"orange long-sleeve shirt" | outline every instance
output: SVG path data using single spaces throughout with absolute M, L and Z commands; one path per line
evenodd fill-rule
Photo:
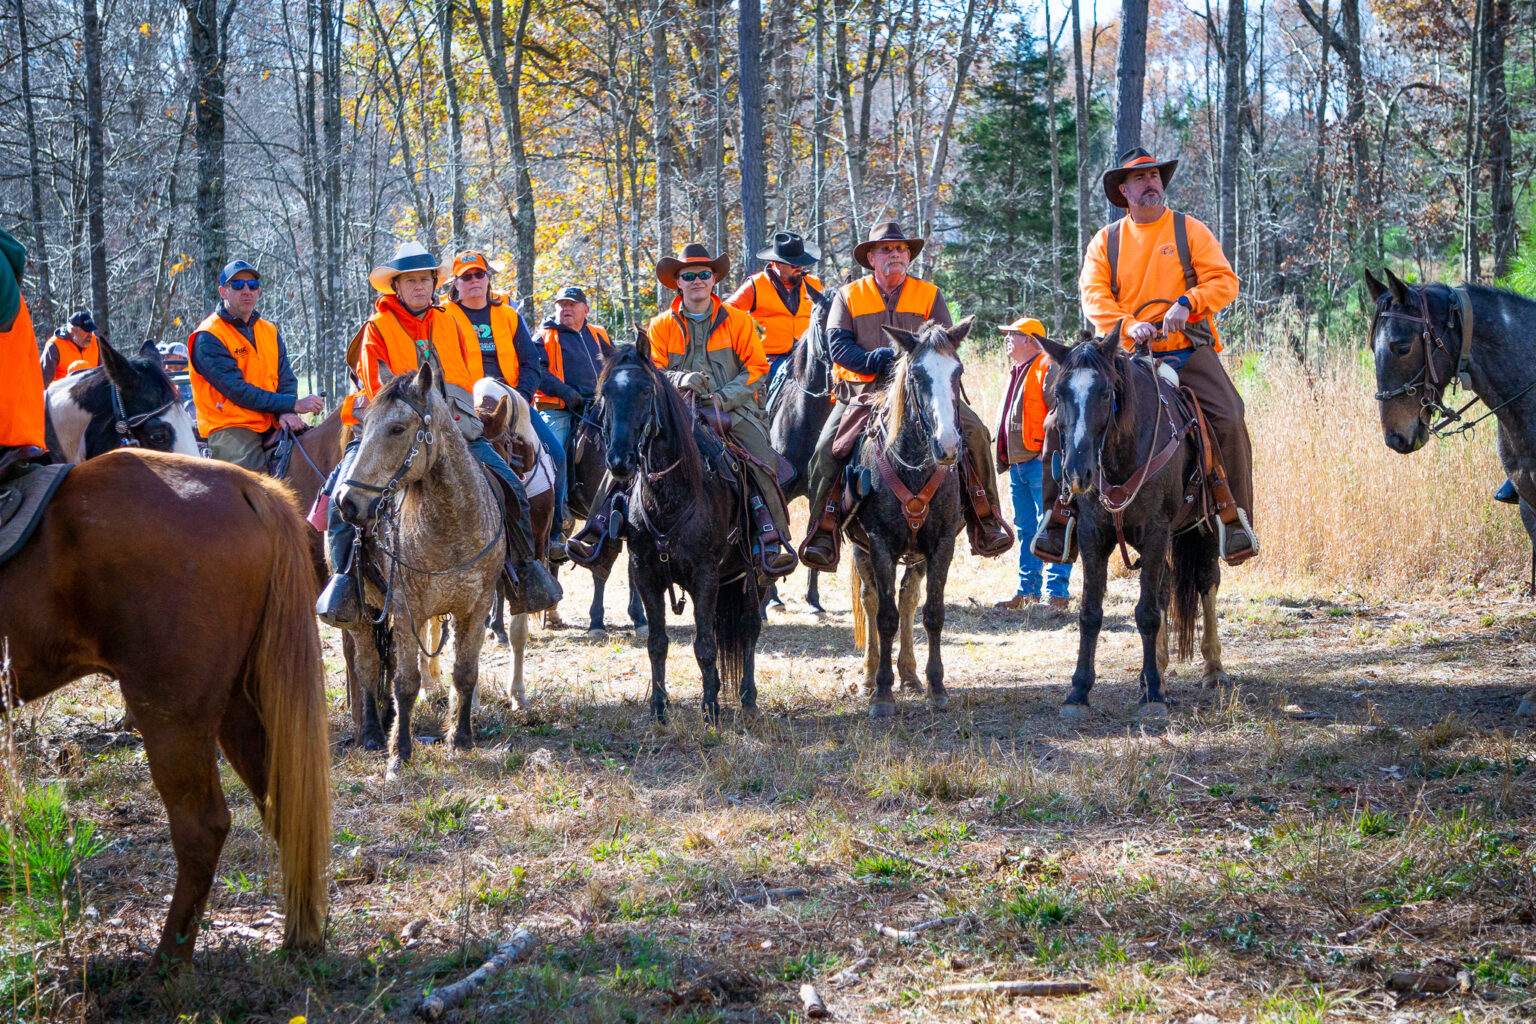
M 1191 304 L 1190 322 L 1209 318 L 1236 298 L 1239 286 L 1238 278 L 1209 228 L 1194 218 L 1185 217 L 1192 265 L 1196 273 L 1197 287 L 1187 290 L 1175 243 L 1172 211 L 1165 210 L 1159 220 L 1140 226 L 1126 216 L 1119 221 L 1118 298 L 1111 293 L 1107 246 L 1108 227 L 1100 229 L 1088 246 L 1080 278 L 1083 311 L 1099 330 L 1106 333 L 1118 322 L 1127 333 L 1134 318 L 1159 324 L 1168 307 L 1160 305 L 1149 306 L 1138 318 L 1133 315 L 1140 305 L 1154 299 L 1172 300 L 1187 294 Z M 1152 345 L 1154 351 L 1173 351 L 1193 346 L 1181 331 Z M 1210 327 L 1213 338 L 1216 334 L 1213 322 Z

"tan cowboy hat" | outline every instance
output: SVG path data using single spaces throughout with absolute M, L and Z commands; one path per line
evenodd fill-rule
M 414 271 L 431 270 L 436 272 L 435 288 L 441 286 L 449 276 L 449 268 L 426 250 L 419 242 L 409 241 L 400 244 L 394 256 L 387 262 L 373 268 L 369 276 L 370 283 L 376 291 L 386 295 L 394 294 L 393 279 L 400 274 Z
M 708 267 L 713 273 L 713 279 L 717 281 L 723 279 L 730 269 L 730 258 L 726 253 L 712 258 L 708 252 L 707 247 L 699 243 L 689 243 L 680 250 L 678 257 L 663 257 L 656 262 L 655 271 L 658 281 L 668 288 L 677 290 L 676 273 L 688 266 Z
M 856 262 L 867 269 L 873 269 L 868 259 L 868 251 L 879 243 L 890 241 L 905 242 L 911 255 L 914 260 L 925 244 L 923 239 L 908 238 L 897 220 L 880 222 L 872 227 L 867 240 L 855 247 L 853 256 Z
M 1127 202 L 1119 187 L 1130 174 L 1135 171 L 1152 168 L 1158 170 L 1164 189 L 1169 185 L 1178 165 L 1178 160 L 1158 161 L 1144 149 L 1138 147 L 1130 150 L 1122 156 L 1120 165 L 1107 171 L 1103 177 L 1103 189 L 1110 203 L 1119 208 L 1126 208 Z

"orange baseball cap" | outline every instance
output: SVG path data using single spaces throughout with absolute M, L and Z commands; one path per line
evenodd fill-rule
M 1042 337 L 1046 336 L 1046 331 L 1041 321 L 1035 318 L 1023 317 L 1010 324 L 1004 326 L 1000 329 L 1002 333 L 1007 334 L 1016 332 L 1029 336 L 1037 336 Z
M 460 277 L 466 270 L 481 269 L 489 275 L 500 272 L 503 268 L 497 264 L 492 264 L 482 252 L 473 250 L 465 250 L 457 254 L 452 265 L 451 272 L 453 277 Z

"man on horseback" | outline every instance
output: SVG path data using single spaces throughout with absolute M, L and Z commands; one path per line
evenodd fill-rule
M 1212 317 L 1236 298 L 1239 282 L 1213 233 L 1201 222 L 1165 207 L 1165 192 L 1178 160 L 1158 161 L 1143 149 L 1135 148 L 1103 176 L 1103 189 L 1112 204 L 1127 210 L 1127 216 L 1100 230 L 1087 248 L 1080 278 L 1084 313 L 1105 334 L 1119 323 L 1127 349 L 1145 343 L 1159 361 L 1174 364 L 1182 384 L 1194 392 L 1214 436 L 1225 478 L 1208 481 L 1217 510 L 1225 525 L 1223 559 L 1235 566 L 1258 552 L 1252 525 L 1252 449 L 1244 418 L 1244 403 L 1217 355 L 1222 347 Z M 1071 495 L 1058 499 L 1059 484 L 1051 472 L 1043 479 L 1043 502 L 1052 508 L 1031 546 L 1045 562 L 1072 562 L 1076 553 L 1068 538 Z M 1055 429 L 1047 430 L 1044 458 L 1048 466 L 1060 444 Z M 1141 315 L 1162 311 L 1161 322 Z
M 423 358 L 434 361 L 441 369 L 444 395 L 453 411 L 454 425 L 467 440 L 471 453 L 505 485 L 509 575 L 518 580 L 519 599 L 513 601 L 513 613 L 539 611 L 553 603 L 557 586 L 535 554 L 527 499 L 519 478 L 481 435 L 482 425 L 474 407 L 472 389 L 482 365 L 478 345 L 471 334 L 462 331 L 452 315 L 433 303 L 433 296 L 448 270 L 418 242 L 401 243 L 394 257 L 371 271 L 370 283 L 380 294 L 375 313 L 364 326 L 356 369 L 365 395 L 371 398 L 381 389 L 381 368 L 394 375 L 415 371 Z M 341 629 L 356 626 L 362 614 L 361 598 L 350 571 L 357 528 L 344 520 L 334 502 L 328 510 L 327 540 L 333 574 L 317 602 L 316 611 L 322 620 Z M 333 478 L 346 480 L 361 437 L 353 437 Z
M 220 303 L 188 337 L 190 377 L 199 431 L 207 441 L 209 456 L 261 474 L 267 470 L 268 456 L 263 444 L 279 425 L 300 432 L 306 427 L 299 414 L 323 412 L 323 402 L 318 396 L 297 397 L 298 385 L 279 329 L 254 311 L 261 290 L 259 273 L 245 260 L 233 260 L 220 271 Z
M 936 285 L 908 275 L 908 266 L 924 245 L 923 239 L 908 239 L 895 221 L 875 225 L 866 241 L 854 248 L 854 260 L 872 273 L 840 288 L 829 315 L 828 327 L 837 402 L 822 429 L 809 470 L 809 507 L 817 520 L 800 553 L 807 567 L 834 572 L 837 564 L 837 534 L 842 517 L 840 494 L 834 489 L 843 475 L 843 461 L 833 453 L 833 442 L 850 407 L 860 410 L 854 415 L 867 416 L 867 406 L 854 400 L 879 388 L 881 375 L 893 364 L 896 354 L 881 334 L 885 326 L 916 332 L 929 320 L 949 328 L 953 324 L 946 304 Z M 959 426 L 966 439 L 961 469 L 967 503 L 966 520 L 972 549 L 987 558 L 1004 553 L 1014 538 L 999 516 L 996 476 L 989 430 L 973 410 L 963 401 L 959 407 Z
M 729 256 L 710 257 L 705 246 L 693 242 L 682 249 L 680 258 L 664 257 L 656 263 L 657 280 L 679 293 L 668 309 L 653 318 L 647 328 L 652 359 L 680 391 L 693 396 L 700 406 L 726 415 L 729 435 L 748 456 L 742 462 L 755 539 L 753 550 L 763 571 L 772 577 L 787 575 L 797 563 L 789 544 L 788 513 L 776 480 L 776 455 L 770 447 L 758 393 L 768 365 L 755 324 L 747 314 L 723 304 L 713 293 L 715 282 L 723 278 L 729 267 Z M 606 515 L 598 515 L 571 542 L 574 557 L 585 563 L 595 560 L 605 529 Z M 595 504 L 606 511 L 606 495 Z
M 60 327 L 44 346 L 41 358 L 41 368 L 44 381 L 51 382 L 66 376 L 77 363 L 86 369 L 100 364 L 100 348 L 93 317 L 88 311 L 79 310 L 71 315 L 67 325 Z
M 44 380 L 38 360 L 32 321 L 20 286 L 26 262 L 25 247 L 8 232 L 0 227 L 0 456 L 13 449 L 34 450 L 40 455 L 45 446 Z
M 608 331 L 588 320 L 589 308 L 585 291 L 578 286 L 566 286 L 554 297 L 554 313 L 540 325 L 547 362 L 533 404 L 569 456 L 570 439 L 576 419 L 594 400 L 603 362 L 614 350 Z
M 815 308 L 807 293 L 807 286 L 822 291 L 822 282 L 808 272 L 820 259 L 820 254 L 806 247 L 800 235 L 792 232 L 777 232 L 773 244 L 759 252 L 756 259 L 768 262 L 764 270 L 748 278 L 723 304 L 748 313 L 760 328 L 769 365 L 764 386 L 773 380 L 781 363 L 787 359 L 795 341 L 805 332 Z

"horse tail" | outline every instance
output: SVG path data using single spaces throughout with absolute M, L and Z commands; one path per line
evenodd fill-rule
M 862 652 L 865 648 L 868 625 L 865 614 L 862 592 L 862 584 L 857 559 L 851 559 L 850 594 L 852 609 L 854 648 Z
M 1172 589 L 1170 607 L 1177 646 L 1177 657 L 1182 660 L 1192 657 L 1196 624 L 1201 620 L 1201 585 L 1204 565 L 1212 542 L 1197 530 L 1188 530 L 1174 536 L 1171 543 Z
M 278 846 L 285 901 L 284 948 L 319 948 L 323 941 L 326 901 L 325 877 L 331 830 L 329 727 L 320 644 L 314 611 L 316 583 L 305 526 L 285 489 L 275 483 L 245 496 L 268 526 L 272 541 L 272 557 L 264 608 L 246 665 L 247 691 L 256 705 L 266 736 L 266 797 L 262 818 Z
M 724 584 L 718 588 L 714 619 L 718 671 L 722 686 L 738 687 L 744 675 L 747 649 L 752 633 L 751 625 L 745 617 L 750 616 L 756 621 L 759 616 L 759 603 L 755 578 L 750 571 L 740 581 Z

